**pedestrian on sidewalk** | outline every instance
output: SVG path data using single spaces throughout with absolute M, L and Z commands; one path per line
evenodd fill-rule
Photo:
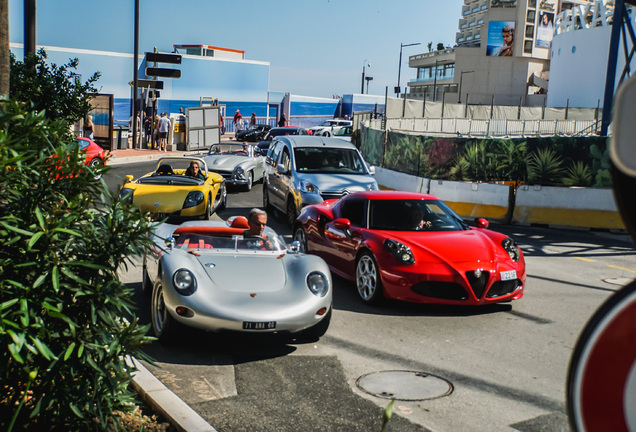
M 243 125 L 242 116 L 239 110 L 240 109 L 237 109 L 233 119 L 233 123 L 235 127 L 235 132 L 241 131 L 243 129 Z
M 167 152 L 167 139 L 170 128 L 170 121 L 167 116 L 167 112 L 163 112 L 158 122 L 159 136 L 160 151 Z
M 94 139 L 94 124 L 92 120 L 92 115 L 88 114 L 84 123 L 83 128 L 83 137 L 88 138 L 92 140 Z
M 252 113 L 250 120 L 250 126 L 255 126 L 257 123 L 256 113 Z

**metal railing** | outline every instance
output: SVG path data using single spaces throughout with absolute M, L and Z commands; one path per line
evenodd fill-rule
M 597 135 L 600 125 L 599 120 L 557 120 L 535 119 L 482 119 L 460 118 L 394 118 L 386 120 L 386 129 L 391 130 L 396 130 L 423 133 L 436 133 L 469 136 L 485 137 L 532 136 L 582 136 Z

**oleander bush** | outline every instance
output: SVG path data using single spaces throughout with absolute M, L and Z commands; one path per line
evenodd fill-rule
M 141 212 L 120 202 L 114 193 L 109 192 L 104 181 L 94 181 L 97 172 L 83 164 L 83 155 L 68 134 L 68 122 L 48 119 L 43 111 L 34 114 L 31 107 L 16 102 L 0 101 L 0 261 L 0 431 L 48 430 L 53 431 L 105 430 L 115 410 L 125 411 L 135 409 L 134 394 L 128 388 L 134 368 L 125 361 L 128 355 L 146 358 L 139 348 L 151 340 L 146 335 L 148 327 L 140 324 L 134 313 L 133 292 L 119 278 L 117 270 L 131 264 L 131 258 L 143 253 L 149 245 L 150 223 Z M 100 172 L 108 171 L 108 167 L 99 167 Z

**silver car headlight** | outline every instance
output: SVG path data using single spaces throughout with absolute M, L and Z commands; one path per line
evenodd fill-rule
M 413 254 L 409 247 L 398 241 L 390 239 L 385 239 L 384 246 L 396 259 L 405 264 L 415 264 L 415 259 Z
M 514 240 L 508 237 L 506 237 L 503 241 L 502 239 L 501 245 L 508 254 L 510 257 L 514 262 L 518 262 L 520 258 L 519 248 Z
M 173 275 L 173 284 L 178 293 L 184 296 L 188 296 L 192 294 L 196 291 L 197 287 L 196 279 L 191 271 L 186 269 L 178 269 Z
M 242 167 L 239 166 L 234 169 L 233 176 L 236 179 L 245 179 L 244 171 Z
M 300 191 L 304 193 L 315 193 L 320 194 L 320 192 L 317 186 L 310 182 L 306 181 L 301 181 L 300 184 Z
M 204 201 L 204 194 L 200 191 L 193 191 L 189 192 L 184 202 L 183 208 L 187 208 L 194 207 L 200 204 Z
M 379 190 L 379 187 L 377 183 L 375 182 L 368 186 L 368 190 L 371 191 L 375 190 Z
M 119 197 L 120 201 L 125 202 L 132 204 L 133 202 L 134 189 L 126 188 L 122 188 L 120 192 L 119 193 Z
M 309 290 L 315 295 L 319 297 L 323 297 L 327 294 L 329 287 L 329 283 L 327 277 L 323 273 L 317 272 L 313 272 L 308 275 L 306 280 Z

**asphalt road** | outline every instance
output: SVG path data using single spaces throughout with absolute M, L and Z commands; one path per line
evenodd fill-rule
M 461 308 L 391 303 L 380 308 L 362 305 L 352 284 L 335 277 L 334 313 L 329 331 L 318 341 L 288 341 L 279 338 L 208 334 L 193 330 L 172 346 L 153 344 L 146 350 L 158 363 L 148 368 L 218 431 L 380 431 L 383 410 L 390 401 L 389 394 L 407 395 L 409 400 L 397 400 L 389 431 L 569 431 L 566 413 L 566 378 L 572 350 L 585 323 L 604 300 L 634 277 L 636 270 L 636 253 L 629 236 L 609 233 L 508 226 L 490 226 L 515 238 L 526 255 L 528 274 L 525 298 L 509 304 L 482 308 Z M 257 183 L 250 192 L 229 191 L 228 207 L 217 215 L 223 219 L 236 214 L 246 215 L 253 206 L 261 206 L 262 186 Z M 154 163 L 116 166 L 106 180 L 113 186 L 126 174 L 138 175 L 151 169 Z M 269 225 L 289 238 L 290 232 L 282 216 L 270 215 Z M 141 273 L 139 268 L 129 271 L 126 280 L 140 292 Z M 138 294 L 141 319 L 148 321 L 149 300 Z

